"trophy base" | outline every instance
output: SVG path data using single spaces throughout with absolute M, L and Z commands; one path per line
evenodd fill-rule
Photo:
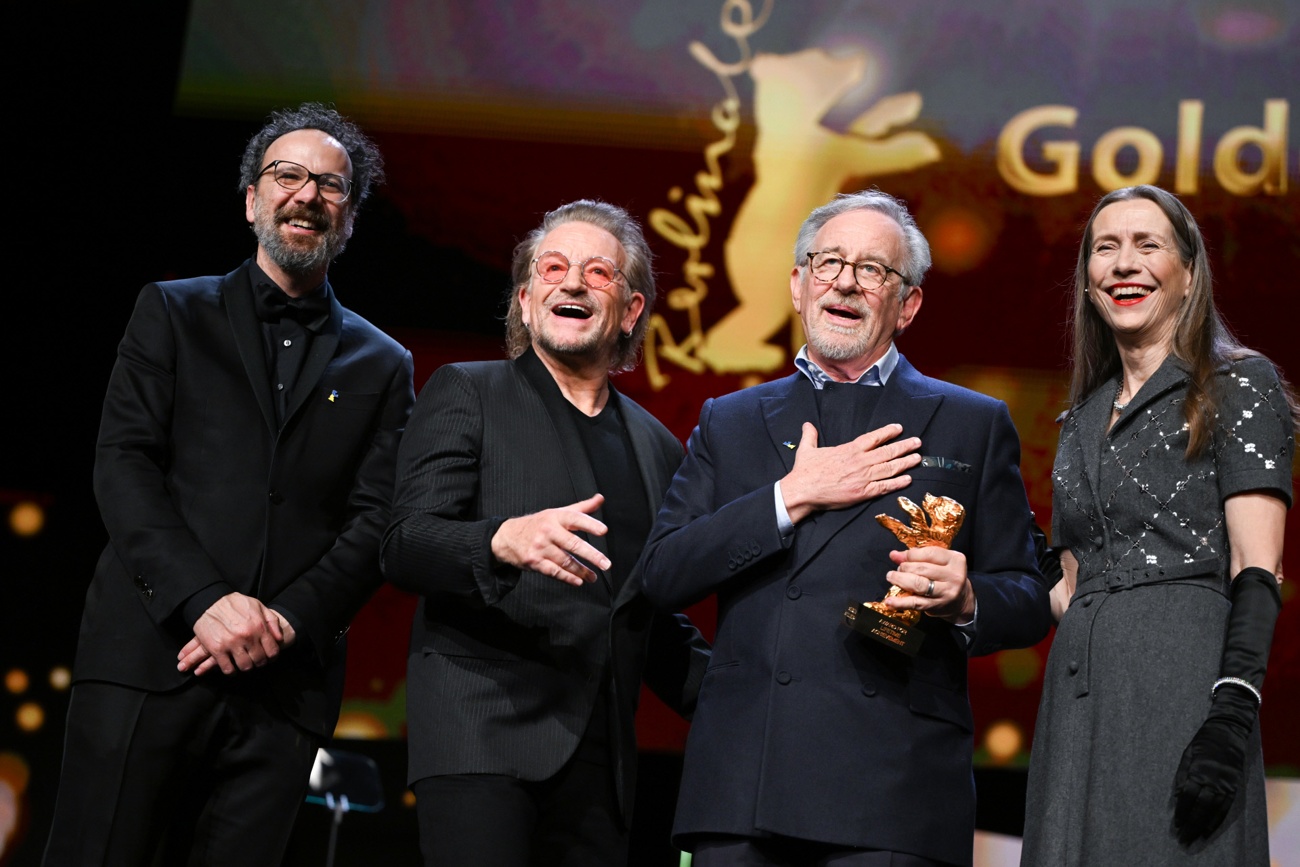
M 917 655 L 926 634 L 918 627 L 880 613 L 864 603 L 851 602 L 846 609 L 844 615 L 844 623 L 852 629 L 894 649 L 911 656 Z

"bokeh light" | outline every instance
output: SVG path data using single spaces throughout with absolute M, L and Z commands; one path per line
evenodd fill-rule
M 30 682 L 28 675 L 25 671 L 19 668 L 14 668 L 6 672 L 4 680 L 5 688 L 11 693 L 16 695 L 24 692 L 28 689 Z
M 49 671 L 49 683 L 52 688 L 59 691 L 67 690 L 70 685 L 71 681 L 71 674 L 69 669 L 65 666 L 56 666 Z
M 954 274 L 967 272 L 979 266 L 987 257 L 993 245 L 996 233 L 983 216 L 975 211 L 964 207 L 948 207 L 928 217 L 926 221 L 925 232 L 931 244 L 932 255 L 935 266 L 944 272 Z
M 11 752 L 0 752 L 0 782 L 8 786 L 17 794 L 22 794 L 26 790 L 30 776 L 30 769 L 27 762 L 21 755 Z
M 1024 737 L 1019 725 L 1009 720 L 1001 720 L 990 725 L 985 733 L 984 747 L 991 762 L 995 764 L 1005 764 L 1010 762 L 1018 756 L 1024 746 Z
M 996 663 L 1000 679 L 1006 687 L 1014 689 L 1024 688 L 1037 682 L 1042 668 L 1042 659 L 1038 651 L 1033 648 L 1025 648 L 1003 651 L 997 654 Z
M 340 716 L 334 733 L 336 738 L 353 739 L 379 739 L 388 737 L 388 731 L 384 724 L 372 714 L 354 711 L 344 711 Z
M 21 756 L 11 752 L 0 752 L 0 863 L 7 863 L 6 856 L 10 851 L 17 829 L 22 826 L 25 800 L 23 796 L 26 790 L 30 776 L 30 769 L 27 763 Z
M 45 521 L 45 511 L 40 505 L 31 501 L 22 501 L 13 506 L 9 514 L 9 527 L 16 536 L 29 537 L 39 534 L 44 527 Z
M 17 709 L 15 716 L 16 725 L 21 730 L 27 732 L 35 732 L 43 726 L 45 719 L 45 713 L 43 708 L 35 702 L 24 702 Z

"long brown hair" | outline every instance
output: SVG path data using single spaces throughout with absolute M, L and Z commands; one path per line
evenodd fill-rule
M 1212 278 L 1204 241 L 1194 217 L 1175 195 L 1152 185 L 1139 185 L 1111 191 L 1098 202 L 1087 222 L 1079 250 L 1074 280 L 1074 307 L 1071 319 L 1072 349 L 1072 370 L 1069 401 L 1073 407 L 1119 371 L 1121 363 L 1114 335 L 1086 296 L 1095 219 L 1104 208 L 1117 202 L 1143 199 L 1155 203 L 1169 220 L 1182 264 L 1192 275 L 1191 292 L 1176 314 L 1171 352 L 1189 367 L 1190 381 L 1183 411 L 1190 430 L 1186 458 L 1200 456 L 1211 439 L 1218 398 L 1214 389 L 1214 373 L 1226 364 L 1261 354 L 1242 345 L 1229 330 L 1214 305 Z M 1293 391 L 1278 371 L 1294 428 L 1300 429 L 1300 407 Z

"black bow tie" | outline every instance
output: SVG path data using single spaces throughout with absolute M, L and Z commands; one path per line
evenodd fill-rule
M 294 298 L 287 295 L 276 286 L 260 282 L 255 285 L 255 304 L 256 314 L 261 322 L 278 323 L 281 319 L 288 318 L 297 322 L 309 331 L 319 332 L 329 320 L 330 310 L 329 295 L 323 290 L 315 292 L 307 296 Z

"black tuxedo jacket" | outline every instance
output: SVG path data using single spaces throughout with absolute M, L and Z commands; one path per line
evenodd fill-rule
M 282 426 L 277 426 L 261 331 L 246 264 L 227 275 L 150 284 L 140 294 L 109 382 L 96 451 L 94 490 L 110 537 L 88 592 L 74 672 L 75 679 L 106 681 L 152 691 L 169 691 L 193 676 L 176 671 L 177 652 L 194 634 L 181 609 L 191 595 L 214 588 L 252 595 L 283 612 L 299 636 L 296 645 L 261 670 L 233 675 L 273 693 L 293 721 L 327 737 L 337 720 L 346 647 L 342 639 L 351 618 L 379 583 L 378 548 L 389 512 L 397 446 L 413 401 L 411 354 L 333 298 L 328 325 L 314 338 Z M 217 670 L 203 677 L 226 678 Z
M 573 503 L 597 493 L 594 477 L 568 405 L 547 369 L 531 350 L 516 360 L 450 364 L 436 371 L 422 391 L 400 452 L 393 520 L 383 547 L 384 574 L 392 583 L 422 596 L 413 624 L 407 682 L 408 738 L 411 782 L 434 775 L 488 773 L 541 781 L 555 774 L 574 753 L 590 719 L 604 677 L 609 685 L 610 752 L 624 819 L 630 815 L 635 781 L 635 714 L 643 670 L 649 685 L 677 711 L 689 714 L 707 659 L 707 647 L 685 617 L 654 615 L 634 573 L 619 587 L 603 572 L 595 583 L 576 588 L 547 576 L 496 564 L 489 540 L 506 519 Z M 646 515 L 652 519 L 681 456 L 681 445 L 659 422 L 628 398 L 618 398 L 647 496 Z M 605 537 L 590 537 L 590 543 L 607 554 Z
M 707 402 L 643 555 L 643 590 L 659 606 L 672 609 L 717 593 L 719 628 L 690 734 L 674 832 L 679 841 L 699 833 L 757 836 L 772 833 L 842 845 L 906 852 L 953 863 L 970 863 L 974 825 L 971 713 L 967 696 L 966 655 L 1032 644 L 1044 637 L 1050 622 L 1047 589 L 1038 574 L 1030 532 L 1031 516 L 1018 468 L 1019 442 L 1003 403 L 921 375 L 901 358 L 863 432 L 891 422 L 902 423 L 902 436 L 919 436 L 924 464 L 910 470 L 910 488 L 849 508 L 818 513 L 799 524 L 786 547 L 778 532 L 772 485 L 792 468 L 802 423 L 819 420 L 813 386 L 801 373 Z M 915 660 L 850 630 L 841 619 L 848 603 L 881 599 L 887 590 L 888 552 L 903 546 L 873 518 L 882 512 L 907 521 L 895 497 L 903 494 L 919 504 L 926 493 L 957 499 L 968 511 L 952 547 L 965 553 L 979 609 L 973 644 L 944 621 L 922 617 L 925 641 Z

